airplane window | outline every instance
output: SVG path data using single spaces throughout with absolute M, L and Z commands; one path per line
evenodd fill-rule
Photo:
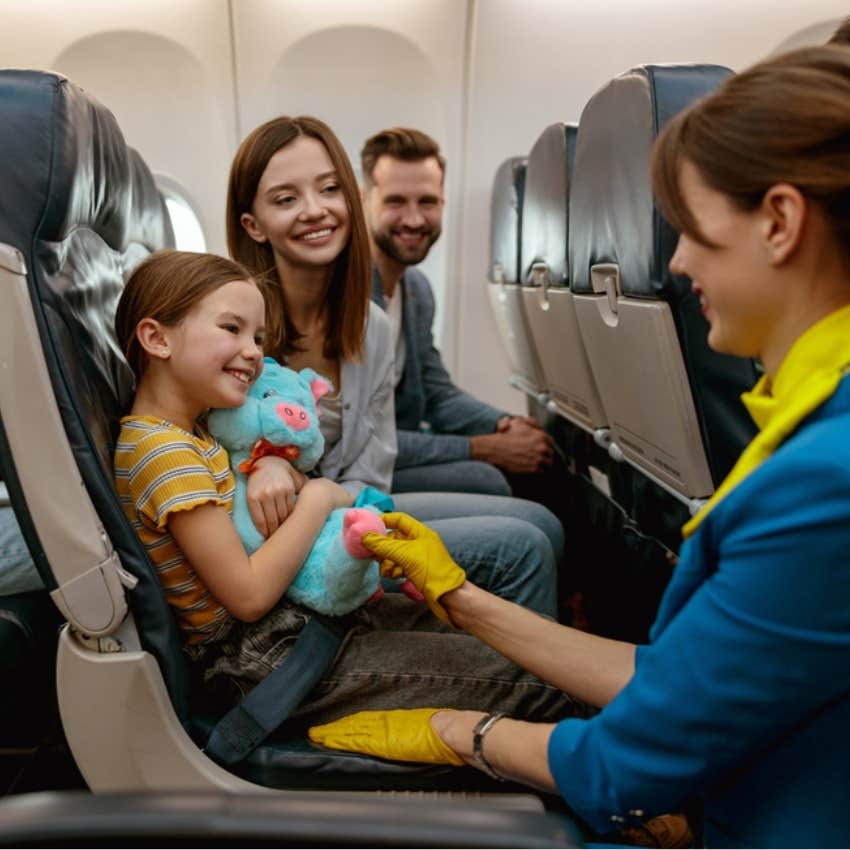
M 166 205 L 171 221 L 174 232 L 175 242 L 175 247 L 180 250 L 200 252 L 206 252 L 206 243 L 200 223 L 195 213 L 186 203 L 181 200 L 166 196 Z
M 198 252 L 205 252 L 207 248 L 206 241 L 200 220 L 193 206 L 180 186 L 173 179 L 163 175 L 155 175 L 156 182 L 164 198 L 174 233 L 175 247 L 179 250 Z

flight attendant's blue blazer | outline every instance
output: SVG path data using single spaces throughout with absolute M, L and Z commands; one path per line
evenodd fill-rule
M 685 545 L 651 633 L 651 643 L 637 650 L 635 675 L 618 696 L 593 720 L 566 719 L 555 729 L 549 744 L 549 766 L 566 801 L 596 829 L 604 832 L 663 811 L 677 811 L 688 798 L 703 798 L 706 846 L 850 847 L 850 377 L 845 377 L 832 397 L 813 413 L 778 450 L 715 506 Z

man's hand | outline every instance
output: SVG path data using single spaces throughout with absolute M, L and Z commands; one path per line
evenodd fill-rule
M 496 426 L 495 431 L 500 433 L 504 432 L 510 428 L 512 424 L 519 422 L 524 423 L 536 430 L 543 431 L 542 426 L 532 416 L 525 416 L 505 415 L 498 420 Z
M 371 533 L 364 536 L 363 545 L 380 559 L 382 575 L 394 578 L 406 577 L 424 596 L 429 607 L 435 615 L 448 624 L 453 625 L 449 616 L 439 601 L 442 595 L 461 586 L 466 580 L 465 571 L 454 562 L 437 533 L 407 514 L 396 512 L 383 514 L 383 519 L 392 536 L 384 536 Z
M 531 474 L 540 472 L 543 467 L 553 462 L 553 452 L 550 437 L 537 423 L 524 417 L 513 417 L 509 419 L 502 418 L 497 425 L 498 430 L 494 434 L 477 435 L 470 438 L 471 459 L 487 462 L 512 473 Z
M 252 471 L 247 480 L 246 491 L 246 500 L 249 513 L 258 531 L 267 538 L 284 522 L 294 508 L 295 498 L 308 479 L 285 459 L 269 455 L 257 460 Z
M 313 742 L 329 748 L 361 753 L 394 760 L 438 764 L 463 765 L 463 760 L 443 742 L 431 725 L 431 717 L 445 712 L 452 713 L 450 709 L 423 708 L 410 710 L 364 711 L 353 714 L 324 725 L 312 727 L 308 730 L 308 737 Z

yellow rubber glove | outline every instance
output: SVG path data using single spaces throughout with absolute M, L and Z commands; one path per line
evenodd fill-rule
M 364 711 L 353 714 L 324 725 L 312 727 L 308 730 L 308 738 L 314 743 L 333 749 L 362 753 L 392 760 L 438 764 L 462 765 L 463 761 L 452 749 L 448 747 L 431 727 L 430 718 L 437 712 L 446 709 L 423 708 L 410 710 Z
M 387 528 L 392 530 L 390 537 L 369 533 L 363 536 L 363 545 L 381 560 L 381 574 L 393 578 L 406 577 L 423 595 L 432 612 L 444 622 L 454 625 L 445 609 L 438 601 L 442 595 L 461 586 L 466 580 L 465 571 L 454 562 L 437 533 L 407 514 L 396 512 L 383 514 L 382 518 Z

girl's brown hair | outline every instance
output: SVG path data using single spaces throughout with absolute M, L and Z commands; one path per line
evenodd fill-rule
M 759 63 L 724 82 L 717 90 L 674 118 L 659 135 L 654 147 L 652 161 L 653 187 L 661 210 L 675 229 L 709 245 L 680 191 L 680 171 L 685 160 L 696 167 L 706 185 L 728 196 L 740 210 L 757 208 L 769 187 L 787 182 L 824 209 L 841 246 L 850 246 L 850 51 L 845 47 L 827 46 L 797 50 Z
M 323 353 L 326 358 L 358 359 L 362 354 L 371 285 L 371 264 L 366 226 L 355 176 L 348 157 L 340 141 L 329 127 L 318 119 L 306 116 L 294 117 L 283 116 L 269 121 L 253 130 L 241 144 L 234 158 L 229 177 L 226 212 L 227 245 L 230 255 L 248 267 L 265 285 L 269 314 L 266 342 L 266 352 L 281 359 L 301 349 L 297 343 L 303 336 L 289 319 L 284 288 L 277 273 L 273 251 L 268 242 L 258 243 L 243 228 L 240 219 L 243 213 L 251 213 L 260 180 L 272 155 L 302 135 L 318 139 L 325 147 L 333 164 L 350 215 L 350 236 L 347 244 L 335 262 L 327 298 L 327 330 Z
M 115 328 L 118 343 L 137 380 L 142 376 L 147 364 L 147 357 L 136 336 L 136 328 L 141 320 L 150 317 L 167 326 L 173 326 L 179 323 L 195 305 L 209 293 L 228 283 L 238 280 L 254 281 L 251 273 L 241 264 L 217 255 L 171 250 L 164 250 L 153 254 L 136 268 L 125 285 L 116 309 Z

